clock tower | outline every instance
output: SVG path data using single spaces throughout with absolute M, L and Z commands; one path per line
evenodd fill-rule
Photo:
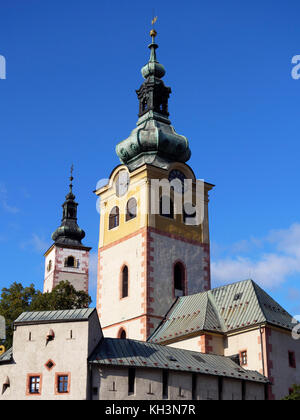
M 198 182 L 193 171 L 186 163 L 191 155 L 188 140 L 184 136 L 177 134 L 169 119 L 168 102 L 171 91 L 162 80 L 166 69 L 157 61 L 156 52 L 158 46 L 155 42 L 156 31 L 151 29 L 150 60 L 142 69 L 142 74 L 145 80 L 137 92 L 139 103 L 139 117 L 137 125 L 128 138 L 116 145 L 116 152 L 122 163 L 111 172 L 108 184 L 95 191 L 100 200 L 100 229 L 98 265 L 97 308 L 105 336 L 145 340 L 158 325 L 177 297 L 210 289 L 210 259 L 208 209 L 208 194 L 214 185 L 202 182 L 201 195 L 197 187 Z M 196 213 L 196 200 L 201 201 L 201 218 Z

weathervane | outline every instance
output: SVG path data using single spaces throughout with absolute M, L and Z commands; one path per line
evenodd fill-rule
M 70 184 L 70 191 L 72 191 L 73 183 L 72 185 L 72 181 L 75 179 L 73 177 L 74 165 L 72 164 L 70 172 L 70 178 L 69 178 L 71 183 Z
M 72 182 L 74 178 L 73 178 L 74 164 L 72 164 L 70 172 L 71 172 L 71 177 L 70 178 L 71 182 Z
M 152 26 L 152 30 L 150 31 L 150 35 L 152 38 L 152 43 L 155 43 L 155 38 L 157 34 L 156 29 L 155 31 L 154 26 L 158 18 L 158 16 L 155 16 L 154 18 L 154 11 L 153 13 L 153 18 L 151 22 Z

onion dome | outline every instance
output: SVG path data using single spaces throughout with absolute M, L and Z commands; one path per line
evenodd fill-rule
M 72 183 L 73 179 L 74 179 L 72 175 L 73 171 L 73 167 L 72 165 L 70 181 L 71 181 L 69 186 L 70 188 L 69 192 L 66 196 L 66 200 L 62 206 L 63 208 L 63 216 L 61 226 L 57 228 L 55 232 L 52 234 L 52 238 L 55 244 L 64 245 L 69 245 L 82 246 L 81 241 L 85 236 L 85 232 L 78 226 L 77 221 L 77 211 L 78 203 L 75 202 L 75 196 L 72 190 L 73 186 Z
M 152 43 L 147 47 L 149 47 L 151 51 L 150 58 L 149 62 L 142 68 L 141 72 L 144 78 L 146 79 L 151 76 L 157 77 L 158 78 L 162 78 L 165 74 L 166 72 L 164 67 L 162 64 L 158 63 L 156 55 L 156 50 L 158 46 L 154 41 L 155 37 L 157 33 L 154 29 L 149 33 L 152 37 Z
M 156 32 L 153 28 L 150 33 L 153 42 L 149 45 L 150 51 L 150 58 L 147 64 L 143 67 L 141 71 L 145 81 L 136 92 L 139 100 L 139 110 L 137 126 L 131 133 L 127 139 L 119 143 L 116 147 L 116 152 L 122 163 L 126 165 L 131 171 L 141 166 L 146 163 L 167 169 L 171 162 L 185 162 L 190 159 L 191 153 L 187 138 L 181 135 L 177 134 L 169 119 L 168 104 L 171 88 L 166 86 L 161 79 L 166 73 L 164 66 L 157 61 L 156 50 L 158 46 L 155 42 Z

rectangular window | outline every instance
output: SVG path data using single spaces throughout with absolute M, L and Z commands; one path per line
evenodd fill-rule
M 240 354 L 240 362 L 241 366 L 247 365 L 247 351 L 242 351 Z
M 69 393 L 69 374 L 57 374 L 56 377 L 56 383 L 57 393 L 61 394 L 68 393 Z
M 135 393 L 135 378 L 136 372 L 135 368 L 129 368 L 128 371 L 128 395 L 131 395 Z
M 40 394 L 41 386 L 41 376 L 39 375 L 35 375 L 37 376 L 29 376 L 28 379 L 28 393 L 31 394 Z
M 166 370 L 165 369 L 162 373 L 162 393 L 163 399 L 168 399 L 168 390 L 169 372 Z
M 289 365 L 290 367 L 295 368 L 296 368 L 296 363 L 295 352 L 291 351 L 288 352 Z

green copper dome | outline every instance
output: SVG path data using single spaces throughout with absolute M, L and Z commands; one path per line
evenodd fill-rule
M 171 91 L 164 83 L 161 79 L 165 74 L 165 67 L 157 62 L 156 51 L 158 46 L 154 41 L 157 31 L 151 30 L 152 42 L 149 46 L 151 51 L 149 61 L 141 70 L 142 74 L 145 79 L 139 90 L 136 91 L 139 101 L 139 118 L 136 127 L 127 139 L 119 143 L 116 147 L 116 152 L 122 163 L 128 166 L 129 170 L 131 171 L 146 163 L 167 169 L 171 162 L 185 162 L 190 159 L 191 153 L 187 138 L 181 135 L 177 134 L 169 119 L 168 105 L 168 101 Z

